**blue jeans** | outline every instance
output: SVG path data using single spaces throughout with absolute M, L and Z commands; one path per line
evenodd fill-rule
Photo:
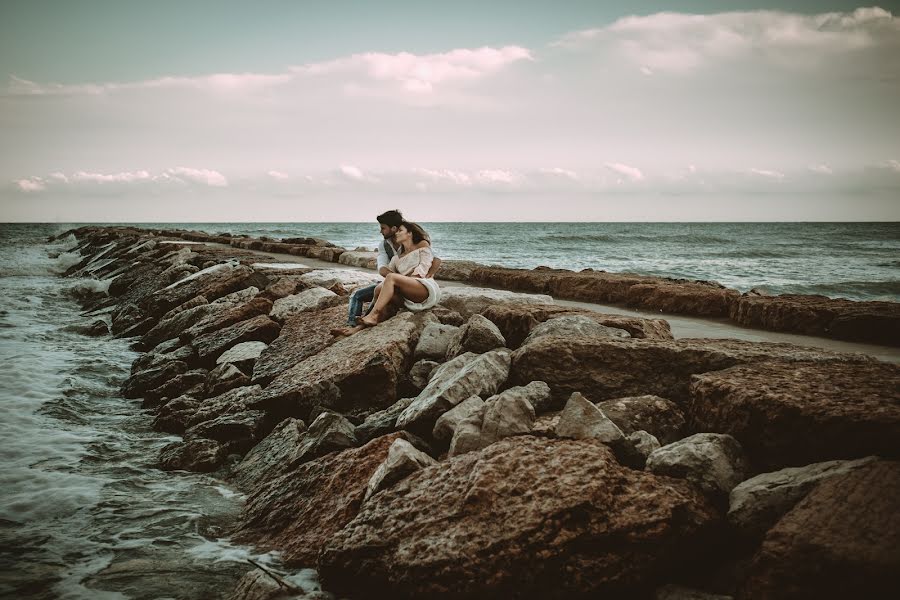
M 370 286 L 364 287 L 353 292 L 350 298 L 348 312 L 348 325 L 354 328 L 357 324 L 357 319 L 363 315 L 363 304 L 368 301 L 370 304 L 365 314 L 371 311 L 374 305 L 372 301 L 374 297 L 374 291 L 378 284 L 373 284 Z

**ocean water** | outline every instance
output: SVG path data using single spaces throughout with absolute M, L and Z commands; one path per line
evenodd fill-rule
M 545 266 L 575 270 L 590 269 L 715 281 L 743 292 L 756 288 L 772 294 L 815 294 L 859 300 L 900 301 L 900 222 L 880 223 L 422 223 L 431 236 L 438 257 L 523 268 Z M 173 223 L 145 225 L 278 238 L 310 236 L 323 238 L 345 248 L 374 247 L 380 237 L 376 223 Z
M 225 534 L 241 507 L 242 497 L 221 481 L 206 475 L 162 472 L 153 465 L 160 447 L 178 438 L 151 430 L 152 416 L 140 408 L 140 400 L 124 400 L 118 391 L 136 355 L 125 340 L 86 337 L 77 329 L 97 319 L 82 317 L 71 292 L 80 287 L 97 287 L 91 280 L 63 279 L 57 275 L 80 258 L 67 250 L 74 246 L 74 238 L 46 245 L 47 235 L 64 229 L 55 226 L 1 225 L 0 230 L 0 363 L 0 463 L 0 597 L 100 599 L 149 598 L 215 598 L 229 592 L 248 566 L 247 557 L 279 569 L 277 554 L 257 555 L 249 548 L 233 545 Z M 289 573 L 308 587 L 315 586 L 304 573 Z

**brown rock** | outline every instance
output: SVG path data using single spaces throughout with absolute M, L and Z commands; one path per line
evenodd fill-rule
M 162 289 L 147 298 L 143 306 L 147 313 L 153 315 L 162 315 L 170 309 L 195 296 L 201 295 L 211 301 L 241 289 L 253 286 L 262 289 L 268 285 L 268 281 L 264 275 L 244 265 L 236 266 L 223 264 L 213 267 L 205 272 L 199 272 L 194 279 Z
M 319 551 L 334 535 L 355 517 L 361 504 L 369 481 L 376 470 L 386 458 L 391 444 L 404 434 L 396 433 L 376 439 L 362 447 L 330 454 L 301 465 L 291 472 L 265 483 L 248 497 L 242 514 L 238 537 L 239 541 L 252 543 L 261 548 L 279 549 L 287 565 L 314 566 Z
M 446 349 L 446 359 L 450 360 L 466 352 L 481 354 L 497 348 L 505 347 L 506 342 L 499 330 L 491 321 L 479 314 L 473 314 L 465 324 L 448 337 Z M 449 327 L 444 325 L 436 325 L 436 327 L 443 328 Z
M 628 596 L 651 590 L 665 572 L 680 567 L 708 542 L 706 534 L 718 526 L 718 516 L 702 497 L 682 482 L 620 467 L 608 450 L 597 441 L 554 440 L 520 435 L 419 471 L 370 499 L 355 519 L 332 537 L 319 557 L 319 568 L 325 587 L 339 594 L 377 594 L 398 597 L 559 598 L 591 594 Z
M 248 451 L 244 458 L 233 468 L 230 479 L 241 489 L 247 491 L 252 491 L 260 487 L 265 483 L 283 474 L 287 471 L 286 465 L 290 463 L 297 447 L 302 440 L 307 427 L 302 420 L 287 418 L 277 425 L 269 435 Z
M 685 419 L 682 412 L 675 403 L 658 396 L 646 395 L 642 396 L 619 398 L 598 403 L 597 407 L 627 435 L 640 430 L 646 431 L 656 437 L 661 444 L 666 445 L 674 442 L 685 436 Z
M 224 352 L 239 343 L 250 341 L 260 341 L 269 343 L 279 336 L 280 326 L 266 315 L 262 314 L 247 320 L 239 322 L 219 330 L 212 331 L 198 337 L 191 343 L 196 349 L 200 361 L 205 364 L 214 364 L 215 360 Z
M 900 366 L 876 362 L 853 363 L 804 361 L 798 362 L 768 361 L 696 376 L 691 385 L 692 399 L 686 411 L 692 429 L 731 434 L 740 441 L 753 461 L 767 469 L 804 465 L 828 460 L 861 458 L 872 454 L 890 457 L 900 457 Z
M 205 317 L 200 321 L 182 332 L 179 336 L 184 342 L 189 342 L 203 335 L 221 330 L 260 315 L 266 315 L 272 310 L 273 302 L 266 297 L 256 296 L 249 300 L 236 306 L 226 308 Z
M 181 361 L 170 361 L 164 363 L 157 367 L 152 368 L 132 374 L 123 384 L 121 388 L 121 392 L 124 398 L 138 398 L 146 392 L 162 385 L 176 376 L 186 372 L 188 369 L 188 365 Z
M 210 439 L 197 438 L 180 442 L 174 442 L 162 448 L 160 452 L 158 461 L 161 469 L 168 471 L 175 470 L 184 470 L 198 472 L 210 472 L 221 466 L 227 456 L 227 449 L 218 442 Z
M 748 578 L 738 596 L 745 599 L 810 598 L 870 598 L 893 597 L 900 588 L 900 463 L 880 461 L 860 468 L 846 475 L 829 479 L 821 483 L 775 525 L 767 534 L 753 562 Z

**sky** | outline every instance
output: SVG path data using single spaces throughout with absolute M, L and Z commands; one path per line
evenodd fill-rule
M 868 6 L 845 2 L 563 1 L 349 2 L 260 1 L 4 0 L 0 4 L 0 122 L 0 222 L 367 221 L 390 207 L 423 221 L 899 221 L 900 212 L 900 7 L 890 3 Z

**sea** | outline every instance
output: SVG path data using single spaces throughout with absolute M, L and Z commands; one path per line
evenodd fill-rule
M 152 414 L 140 408 L 140 401 L 121 398 L 119 388 L 136 356 L 126 340 L 88 337 L 81 331 L 95 319 L 83 316 L 74 297 L 87 289 L 104 289 L 105 282 L 59 277 L 63 270 L 79 261 L 71 235 L 48 244 L 48 239 L 78 224 L 0 224 L 0 365 L 0 462 L 0 597 L 98 599 L 153 598 L 217 598 L 228 593 L 252 560 L 278 572 L 306 591 L 319 588 L 314 571 L 286 571 L 277 553 L 261 553 L 230 541 L 228 534 L 244 498 L 225 482 L 208 475 L 162 472 L 153 465 L 160 447 L 178 438 L 151 430 Z M 798 293 L 863 300 L 900 301 L 900 223 L 424 223 L 439 257 L 526 268 L 542 266 L 638 273 L 715 281 L 743 292 L 755 288 L 775 294 Z M 350 249 L 375 246 L 380 237 L 376 223 L 155 223 L 137 227 L 176 228 L 277 238 L 318 236 Z

